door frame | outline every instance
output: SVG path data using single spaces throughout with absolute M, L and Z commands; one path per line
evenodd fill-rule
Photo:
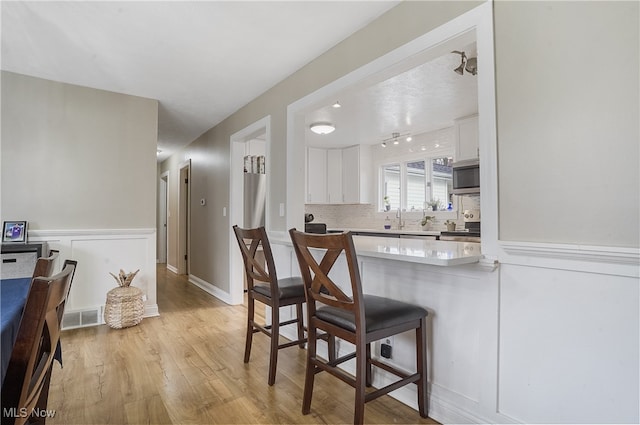
M 168 229 L 169 193 L 170 172 L 166 171 L 160 175 L 159 184 L 159 206 L 158 221 L 159 219 L 158 232 L 159 236 L 158 241 L 158 257 L 157 259 L 158 263 L 168 263 Z
M 177 274 L 189 274 L 190 268 L 190 249 L 191 209 L 190 207 L 191 199 L 190 189 L 191 185 L 191 158 L 179 164 L 179 180 L 178 185 L 179 189 L 178 200 L 178 243 Z M 189 183 L 184 183 L 186 178 Z
M 271 228 L 270 218 L 270 196 L 271 154 L 271 116 L 269 115 L 230 135 L 230 163 L 229 230 L 229 300 L 230 304 L 242 304 L 244 300 L 244 282 L 243 275 L 244 269 L 242 257 L 232 228 L 233 224 L 242 224 L 244 219 L 244 199 L 243 194 L 244 174 L 243 170 L 246 142 L 259 134 L 265 133 L 265 150 L 266 188 L 265 229 Z

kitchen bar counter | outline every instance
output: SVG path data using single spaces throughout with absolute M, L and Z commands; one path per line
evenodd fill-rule
M 449 266 L 476 263 L 482 258 L 480 243 L 444 241 L 425 239 L 410 239 L 364 236 L 353 236 L 354 243 L 358 256 L 364 256 L 432 265 Z
M 354 244 L 358 256 L 369 257 L 439 266 L 450 266 L 477 263 L 483 258 L 480 243 L 466 242 L 442 241 L 430 239 L 413 239 L 367 236 L 353 236 Z M 291 246 L 291 242 L 288 233 L 274 233 L 269 233 L 270 242 Z
M 370 234 L 380 234 L 380 236 L 384 236 L 388 235 L 390 237 L 405 235 L 416 236 L 421 236 L 440 237 L 440 231 L 431 230 L 427 231 L 422 230 L 390 229 L 339 229 L 329 228 L 326 233 L 340 233 L 344 231 L 350 231 L 355 234 L 363 233 Z

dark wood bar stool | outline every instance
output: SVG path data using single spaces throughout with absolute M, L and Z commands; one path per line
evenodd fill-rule
M 252 229 L 243 229 L 234 224 L 233 228 L 243 257 L 247 282 L 248 304 L 247 331 L 244 358 L 245 363 L 249 363 L 253 334 L 258 332 L 262 332 L 271 338 L 269 368 L 268 384 L 273 385 L 275 381 L 277 364 L 278 350 L 297 345 L 303 349 L 305 343 L 302 305 L 305 301 L 304 285 L 301 277 L 278 278 L 268 238 L 264 227 Z M 271 307 L 271 325 L 264 326 L 255 322 L 255 300 Z M 298 339 L 280 345 L 280 326 L 296 324 Z M 296 318 L 280 323 L 280 307 L 296 305 Z M 261 247 L 264 257 L 264 261 L 260 261 L 255 257 Z
M 428 414 L 426 318 L 428 313 L 424 308 L 407 303 L 387 298 L 363 294 L 356 253 L 350 233 L 319 235 L 307 234 L 291 229 L 290 234 L 300 266 L 306 290 L 308 339 L 307 361 L 302 413 L 307 415 L 310 410 L 315 374 L 326 371 L 354 387 L 356 391 L 354 424 L 362 424 L 364 420 L 364 404 L 410 383 L 417 384 L 419 415 L 426 418 Z M 410 330 L 416 331 L 417 372 L 411 375 L 371 357 L 371 342 Z M 331 361 L 326 361 L 316 356 L 317 329 L 355 344 L 355 352 Z M 343 251 L 345 254 L 350 277 L 351 297 L 345 294 L 328 275 L 331 269 Z M 367 392 L 366 387 L 371 385 L 371 369 L 373 365 L 397 376 L 399 380 L 385 387 Z M 340 364 L 355 357 L 356 361 L 355 378 L 338 368 Z M 310 252 L 312 248 L 323 252 L 322 260 L 318 262 Z

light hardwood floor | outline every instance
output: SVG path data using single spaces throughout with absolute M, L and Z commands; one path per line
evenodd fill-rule
M 243 364 L 246 307 L 227 305 L 187 282 L 186 277 L 175 275 L 160 264 L 157 270 L 159 317 L 144 319 L 139 325 L 127 329 L 115 330 L 105 325 L 95 327 L 64 331 L 62 337 L 64 369 L 54 364 L 48 408 L 55 411 L 55 416 L 46 422 L 53 424 L 205 424 L 353 423 L 353 388 L 333 377 L 323 374 L 317 375 L 310 415 L 301 415 L 301 401 L 304 383 L 305 351 L 296 347 L 280 350 L 276 383 L 271 388 L 267 384 L 268 338 L 261 334 L 255 335 L 250 364 Z M 438 423 L 429 419 L 421 419 L 417 412 L 387 395 L 367 404 L 365 418 L 366 423 Z

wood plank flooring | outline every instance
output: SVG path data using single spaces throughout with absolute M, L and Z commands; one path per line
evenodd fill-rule
M 334 377 L 324 374 L 317 375 L 310 415 L 301 415 L 301 403 L 304 381 L 305 351 L 296 347 L 280 350 L 276 382 L 273 387 L 267 386 L 268 338 L 261 334 L 255 334 L 250 363 L 243 364 L 246 307 L 227 305 L 187 282 L 186 277 L 175 275 L 160 264 L 157 271 L 159 317 L 145 319 L 138 325 L 129 329 L 114 330 L 105 325 L 95 327 L 64 331 L 62 337 L 64 369 L 54 364 L 48 408 L 56 412 L 47 424 L 276 424 L 284 423 L 327 424 L 353 423 L 354 390 Z M 366 405 L 365 419 L 366 423 L 438 423 L 429 419 L 421 419 L 417 412 L 387 395 Z

